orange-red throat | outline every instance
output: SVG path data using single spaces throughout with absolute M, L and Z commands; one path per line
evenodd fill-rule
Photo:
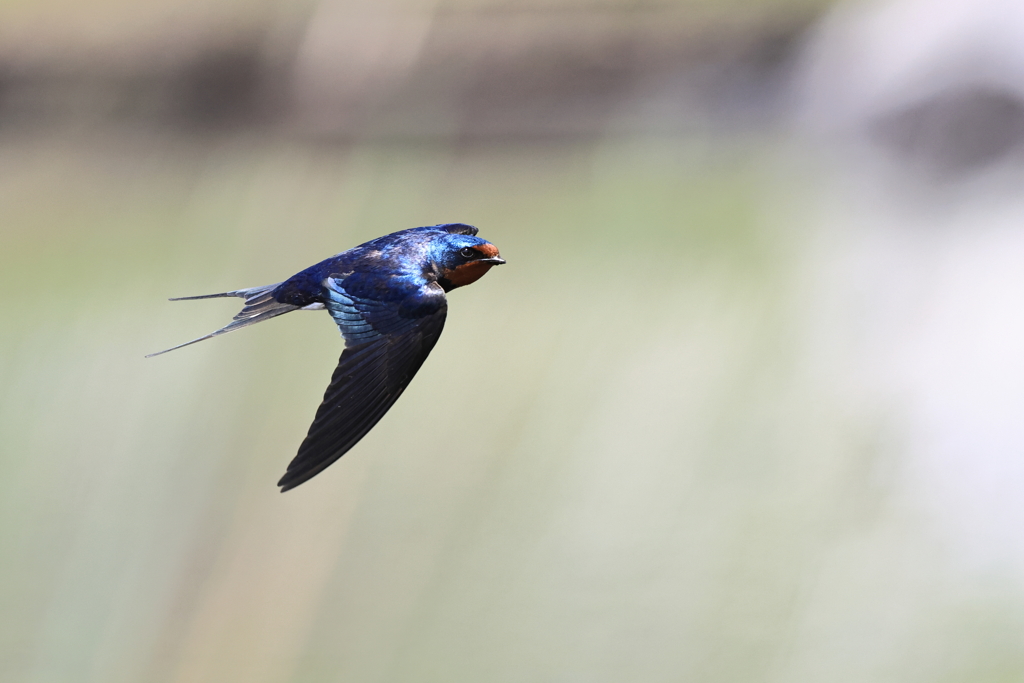
M 471 247 L 481 255 L 478 260 L 472 260 L 442 272 L 441 284 L 448 290 L 471 284 L 479 279 L 492 267 L 504 263 L 501 259 L 498 248 L 491 243 L 484 243 Z
M 473 283 L 482 277 L 495 264 L 486 262 L 476 261 L 472 261 L 461 265 L 445 273 L 445 279 L 451 284 L 451 288 L 464 286 Z

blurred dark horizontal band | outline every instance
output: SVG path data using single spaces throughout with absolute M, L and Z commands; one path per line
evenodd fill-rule
M 679 133 L 704 126 L 756 126 L 776 116 L 787 69 L 803 33 L 815 18 L 821 4 L 765 3 L 741 12 L 684 6 L 668 9 L 545 9 L 432 12 L 417 14 L 322 6 L 304 17 L 238 29 L 201 31 L 184 40 L 171 24 L 163 37 L 113 39 L 89 47 L 11 39 L 0 50 L 0 134 L 66 125 L 145 125 L 198 134 L 256 127 L 283 134 L 324 138 L 431 138 L 462 139 L 584 137 L 618 132 Z

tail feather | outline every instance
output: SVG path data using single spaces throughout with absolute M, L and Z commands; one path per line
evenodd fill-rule
M 236 290 L 236 291 L 213 294 L 193 296 L 183 297 L 169 298 L 168 301 L 194 300 L 215 298 L 234 297 L 246 297 L 245 293 L 253 290 Z
M 273 292 L 281 283 L 276 283 L 271 285 L 215 294 L 186 297 L 172 298 L 171 301 L 231 297 L 245 298 L 245 304 L 242 310 L 234 316 L 233 321 L 224 327 L 204 336 L 146 356 L 147 358 L 159 355 L 248 326 L 297 309 L 297 306 L 281 303 L 274 299 Z

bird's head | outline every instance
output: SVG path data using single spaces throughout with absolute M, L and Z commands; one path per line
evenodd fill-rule
M 440 237 L 435 244 L 433 261 L 437 269 L 437 282 L 447 291 L 473 283 L 484 275 L 492 266 L 505 264 L 497 247 L 486 240 L 467 234 L 447 234 Z

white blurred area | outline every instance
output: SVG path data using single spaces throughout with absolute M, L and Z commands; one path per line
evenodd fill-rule
M 864 411 L 887 411 L 904 424 L 899 440 L 908 457 L 899 474 L 899 497 L 905 505 L 925 510 L 930 531 L 948 551 L 951 562 L 975 578 L 1003 577 L 1024 591 L 1024 191 L 1024 4 L 1013 0 L 899 0 L 841 5 L 812 32 L 796 81 L 796 119 L 802 136 L 827 148 L 833 187 L 821 204 L 821 238 L 815 259 L 823 286 L 817 309 L 825 312 L 817 324 L 838 334 L 833 341 L 848 365 Z
M 884 147 L 905 162 L 931 172 L 961 173 L 988 168 L 1020 150 L 1024 134 L 1024 4 L 1012 0 L 885 0 L 873 2 L 848 3 L 835 9 L 812 32 L 799 81 L 799 124 L 810 132 L 846 135 Z

